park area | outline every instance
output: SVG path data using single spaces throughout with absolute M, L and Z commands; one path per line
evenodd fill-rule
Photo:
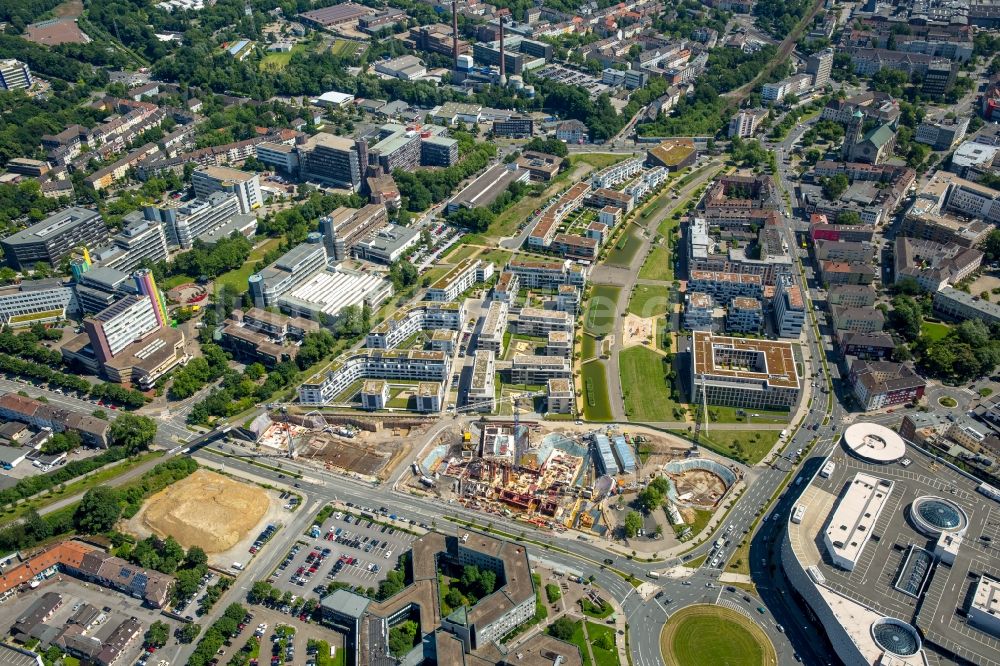
M 638 284 L 634 289 L 631 295 L 628 306 L 628 312 L 644 318 L 663 316 L 667 313 L 669 302 L 669 289 L 665 286 L 659 286 Z
M 671 399 L 664 356 L 650 349 L 640 346 L 633 346 L 619 352 L 620 378 L 624 393 L 624 405 L 626 414 L 630 421 L 653 422 L 680 421 L 684 419 L 682 407 Z
M 723 664 L 730 666 L 769 666 L 778 664 L 775 649 L 764 631 L 749 618 L 734 610 L 714 605 L 700 604 L 684 608 L 673 614 L 665 624 L 660 635 L 661 654 L 665 663 L 680 666 L 716 666 Z

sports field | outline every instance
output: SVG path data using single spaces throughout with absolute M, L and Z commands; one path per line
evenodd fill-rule
M 662 629 L 660 637 L 661 653 L 665 663 L 674 666 L 769 666 L 777 664 L 775 650 L 765 632 L 747 617 L 731 609 L 707 604 L 688 606 L 672 615 Z

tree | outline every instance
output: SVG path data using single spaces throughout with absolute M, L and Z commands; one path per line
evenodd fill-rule
M 615 649 L 615 640 L 612 633 L 603 633 L 594 643 L 595 646 L 606 651 L 610 651 Z
M 185 568 L 190 568 L 192 569 L 206 567 L 208 560 L 207 555 L 201 547 L 197 546 L 192 546 L 187 552 L 185 558 Z
M 109 427 L 108 436 L 112 445 L 125 447 L 132 454 L 146 449 L 154 439 L 157 431 L 157 423 L 148 417 L 127 413 L 121 413 Z
M 850 183 L 845 174 L 838 174 L 831 177 L 826 177 L 821 180 L 824 197 L 831 201 L 837 201 L 849 187 Z
M 117 491 L 107 486 L 98 486 L 87 491 L 74 514 L 74 523 L 81 532 L 92 534 L 103 532 L 112 528 L 120 517 L 122 512 Z
M 571 639 L 575 631 L 577 623 L 564 615 L 557 619 L 549 626 L 548 633 L 555 638 L 565 641 Z
M 412 620 L 406 620 L 391 628 L 389 632 L 389 637 L 388 646 L 391 653 L 398 658 L 405 656 L 413 647 L 418 630 L 418 626 L 416 622 Z
M 169 637 L 169 625 L 162 621 L 156 620 L 150 626 L 146 632 L 144 638 L 146 644 L 158 648 L 166 644 Z
M 983 242 L 981 248 L 985 255 L 988 261 L 995 261 L 1000 260 L 1000 229 L 991 230 Z
M 642 515 L 636 511 L 629 511 L 624 518 L 624 529 L 626 537 L 630 538 L 634 538 L 643 525 Z
M 200 633 L 201 629 L 200 625 L 196 623 L 190 623 L 181 628 L 178 632 L 178 640 L 182 643 L 189 644 L 193 642 Z
M 855 211 L 841 211 L 837 213 L 836 222 L 837 224 L 850 225 L 856 225 L 861 223 L 860 215 Z

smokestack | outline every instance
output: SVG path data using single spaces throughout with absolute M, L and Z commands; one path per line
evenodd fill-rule
M 505 68 L 504 30 L 504 17 L 500 16 L 500 29 L 499 42 L 500 56 L 499 60 L 500 82 L 502 86 L 506 83 Z
M 457 0 L 453 0 L 452 7 L 452 18 L 453 40 L 453 59 L 455 68 L 458 69 L 458 62 L 459 50 L 458 39 L 457 4 Z

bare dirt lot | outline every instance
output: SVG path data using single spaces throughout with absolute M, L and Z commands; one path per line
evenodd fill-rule
M 209 554 L 219 553 L 230 549 L 258 524 L 268 511 L 270 502 L 267 492 L 255 486 L 237 481 L 211 471 L 200 470 L 152 497 L 133 520 L 146 530 L 161 536 L 172 535 L 183 547 L 199 546 Z
M 684 501 L 705 506 L 714 506 L 717 502 L 726 492 L 726 486 L 723 480 L 717 475 L 707 470 L 693 470 L 671 476 L 679 496 L 691 495 Z

